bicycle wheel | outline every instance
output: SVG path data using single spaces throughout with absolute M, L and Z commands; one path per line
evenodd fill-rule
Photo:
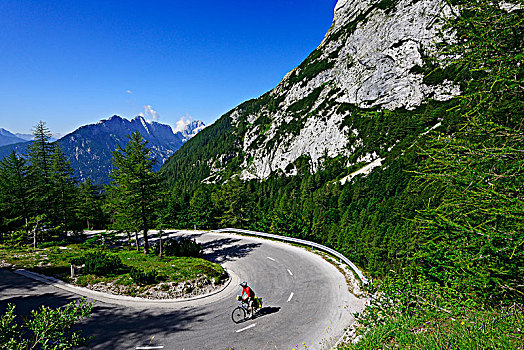
M 245 320 L 246 316 L 246 311 L 240 306 L 239 306 L 235 308 L 232 313 L 232 318 L 233 322 L 238 323 L 239 323 Z

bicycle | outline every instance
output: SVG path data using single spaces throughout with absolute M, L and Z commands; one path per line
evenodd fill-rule
M 237 296 L 237 300 L 239 301 L 239 305 L 233 310 L 232 314 L 232 318 L 233 322 L 238 323 L 243 322 L 247 320 L 250 313 L 250 306 L 243 300 L 242 300 L 240 296 Z M 253 316 L 255 316 L 261 308 L 262 304 L 262 298 L 255 298 L 253 305 Z

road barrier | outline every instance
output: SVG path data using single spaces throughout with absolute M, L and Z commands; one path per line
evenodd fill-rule
M 343 262 L 351 267 L 353 270 L 359 277 L 364 285 L 371 283 L 363 274 L 358 267 L 354 264 L 346 257 L 340 253 L 330 248 L 317 243 L 295 238 L 254 231 L 240 229 L 230 228 L 226 228 L 224 229 L 213 230 L 213 232 L 231 232 L 263 237 L 290 242 L 313 247 L 337 257 Z

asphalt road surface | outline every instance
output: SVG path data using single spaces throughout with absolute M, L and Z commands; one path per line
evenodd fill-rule
M 99 349 L 304 349 L 329 349 L 341 338 L 346 327 L 354 321 L 351 313 L 362 310 L 364 301 L 349 293 L 345 278 L 333 265 L 317 255 L 300 248 L 283 243 L 230 234 L 207 233 L 194 231 L 179 231 L 178 235 L 189 236 L 204 244 L 205 258 L 223 265 L 232 274 L 231 283 L 221 292 L 208 297 L 194 300 L 163 303 L 152 303 L 110 299 L 83 293 L 96 300 L 91 317 L 83 321 L 79 327 L 87 335 L 93 336 L 88 348 Z M 8 302 L 16 305 L 18 314 L 27 315 L 31 310 L 43 305 L 58 307 L 79 298 L 79 294 L 62 289 L 0 269 L 0 312 L 4 312 Z M 246 280 L 259 296 L 263 298 L 264 304 L 260 314 L 254 319 L 238 324 L 232 323 L 231 312 L 238 303 L 234 297 L 242 292 L 237 283 Z

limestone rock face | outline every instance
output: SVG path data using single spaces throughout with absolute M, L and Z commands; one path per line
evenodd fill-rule
M 429 98 L 437 100 L 447 100 L 460 92 L 457 86 L 447 81 L 432 86 L 424 84 L 423 77 L 414 67 L 423 67 L 423 55 L 436 57 L 435 44 L 439 42 L 442 18 L 451 14 L 452 10 L 445 0 L 411 0 L 391 1 L 341 0 L 336 4 L 333 24 L 322 43 L 301 66 L 288 73 L 279 85 L 269 94 L 272 99 L 279 102 L 278 107 L 272 110 L 263 106 L 257 112 L 244 116 L 247 122 L 255 125 L 244 134 L 242 150 L 246 155 L 242 168 L 241 179 L 264 179 L 278 170 L 289 176 L 297 172 L 291 164 L 304 154 L 311 159 L 312 171 L 319 166 L 323 157 L 348 156 L 352 153 L 352 144 L 348 145 L 349 135 L 355 133 L 341 125 L 348 113 L 337 112 L 336 106 L 343 103 L 366 109 L 376 107 L 392 110 L 400 108 L 409 109 L 416 108 Z M 301 124 L 294 133 L 283 133 L 284 125 Z M 309 97 L 309 105 L 300 111 L 292 107 Z M 263 117 L 271 120 L 270 125 L 256 125 L 257 119 Z M 320 106 L 327 100 L 328 106 Z
M 297 162 L 307 159 L 310 171 L 317 171 L 326 159 L 338 157 L 347 159 L 346 166 L 351 166 L 365 159 L 370 162 L 381 159 L 399 140 L 388 140 L 389 144 L 373 145 L 376 149 L 361 150 L 367 141 L 360 129 L 366 127 L 362 121 L 355 121 L 361 111 L 375 111 L 390 110 L 411 111 L 432 101 L 445 101 L 460 93 L 459 87 L 450 81 L 444 80 L 425 83 L 426 62 L 430 59 L 439 66 L 437 44 L 444 38 L 453 38 L 453 32 L 443 32 L 443 20 L 455 12 L 445 0 L 339 0 L 335 8 L 333 24 L 322 42 L 300 66 L 289 72 L 273 90 L 257 99 L 245 102 L 223 117 L 231 126 L 235 141 L 228 139 L 230 147 L 225 153 L 217 154 L 204 160 L 208 165 L 209 175 L 205 181 L 214 182 L 227 180 L 221 175 L 228 166 L 228 161 L 237 157 L 240 168 L 236 170 L 241 179 L 264 179 L 274 174 L 293 175 L 298 173 Z M 360 154 L 354 153 L 360 146 Z

